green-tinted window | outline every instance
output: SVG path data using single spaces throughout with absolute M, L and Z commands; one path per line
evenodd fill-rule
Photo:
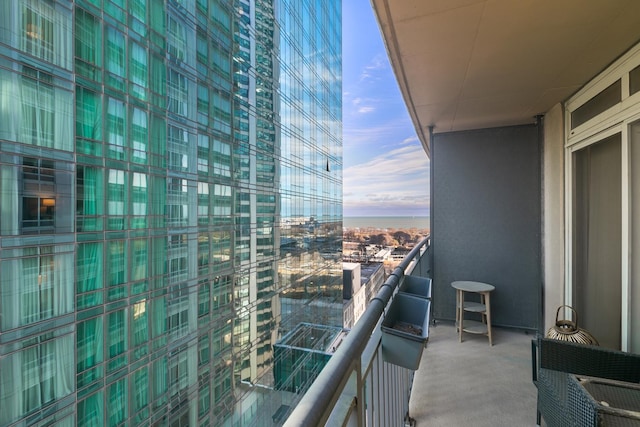
M 216 23 L 226 30 L 229 31 L 231 27 L 231 18 L 229 13 L 222 5 L 217 2 L 213 2 L 211 6 L 211 16 Z
M 108 241 L 107 262 L 107 274 L 109 286 L 114 286 L 125 283 L 126 279 L 126 262 L 127 258 L 125 252 L 125 240 Z M 119 295 L 124 295 L 124 290 L 115 292 Z M 114 291 L 110 289 L 110 295 Z
M 79 323 L 76 330 L 77 340 L 77 372 L 80 373 L 94 366 L 103 361 L 103 332 L 102 317 L 98 317 Z
M 127 330 L 125 320 L 126 319 L 125 310 L 118 310 L 107 315 L 108 335 L 108 357 L 111 359 L 123 353 L 127 347 L 126 339 L 127 335 Z
M 107 13 L 121 22 L 124 23 L 126 22 L 125 19 L 126 14 L 124 9 L 125 7 L 126 0 L 104 0 L 104 8 L 106 13 Z
M 144 280 L 148 277 L 148 266 L 149 262 L 148 251 L 148 240 L 144 239 L 133 239 L 131 242 L 131 248 L 132 252 L 131 257 L 131 281 Z
M 105 31 L 106 35 L 105 67 L 109 74 L 107 81 L 110 85 L 120 90 L 124 90 L 124 85 L 123 78 L 126 77 L 125 38 L 123 34 L 117 30 L 111 27 L 107 27 Z
M 132 414 L 138 414 L 133 420 L 138 421 L 144 420 L 148 415 L 149 394 L 150 390 L 148 367 L 145 367 L 133 373 L 131 377 L 131 392 Z
M 198 122 L 202 125 L 207 126 L 209 121 L 209 91 L 207 86 L 203 85 L 198 85 L 197 98 L 197 106 Z
M 96 81 L 101 81 L 102 49 L 102 39 L 101 26 L 99 20 L 95 17 L 82 9 L 76 7 L 75 18 L 75 53 L 76 59 L 75 64 L 77 73 Z
M 210 185 L 204 182 L 197 182 L 198 200 L 198 223 L 202 225 L 207 225 L 209 220 L 209 208 L 210 200 L 209 193 L 210 193 L 209 189 Z
M 145 228 L 147 224 L 148 189 L 147 180 L 147 175 L 145 174 L 134 172 L 132 175 L 132 187 L 131 191 L 132 209 L 131 228 Z M 138 277 L 141 279 L 145 277 Z
M 158 167 L 165 167 L 166 149 L 167 132 L 165 119 L 155 115 L 151 115 L 151 124 L 150 129 L 151 133 L 150 144 L 150 152 L 153 157 L 151 164 Z M 164 200 L 162 200 L 163 204 Z
M 150 25 L 153 30 L 159 34 L 165 34 L 165 23 L 166 17 L 165 13 L 164 0 L 151 0 L 149 5 L 150 21 Z
M 199 412 L 199 416 L 203 416 L 209 411 L 211 398 L 210 395 L 210 386 L 208 382 L 199 388 L 199 397 L 198 402 Z
M 77 406 L 77 427 L 90 427 L 103 425 L 104 402 L 103 401 L 103 392 L 101 391 L 79 402 Z
M 146 111 L 133 107 L 131 121 L 131 137 L 132 161 L 136 163 L 145 164 L 147 163 L 148 138 L 149 131 L 148 126 L 148 119 Z
M 200 285 L 198 295 L 198 317 L 203 316 L 209 313 L 210 309 L 210 298 L 211 300 L 210 291 L 210 283 L 207 281 Z M 208 250 L 206 253 L 208 257 Z M 208 343 L 208 337 L 207 340 Z
M 130 67 L 129 67 L 131 87 L 129 93 L 142 100 L 147 99 L 148 77 L 148 59 L 147 50 L 139 44 L 132 41 L 130 44 Z
M 78 295 L 77 302 L 77 308 L 80 309 L 102 304 L 103 300 L 103 295 L 101 290 L 103 286 L 103 246 L 102 242 L 94 242 L 90 243 L 84 243 L 78 244 L 77 250 L 76 285 Z
M 152 336 L 154 340 L 154 349 L 158 348 L 166 343 L 167 319 L 166 299 L 163 296 L 155 299 L 151 302 L 151 320 Z
M 120 230 L 124 229 L 124 216 L 126 213 L 126 188 L 125 171 L 113 169 L 108 170 L 107 191 L 107 212 L 109 216 L 108 221 L 108 229 L 113 230 Z
M 149 328 L 148 324 L 147 303 L 144 299 L 133 304 L 131 334 L 134 348 L 145 344 L 148 340 L 149 336 L 148 332 Z M 143 350 L 142 354 L 146 354 L 146 350 Z
M 165 212 L 166 206 L 166 179 L 160 176 L 150 175 L 148 179 L 150 191 L 149 198 L 150 196 L 150 210 L 149 212 L 151 227 L 164 227 L 166 220 Z M 166 238 L 164 242 L 166 245 Z
M 198 72 L 205 76 L 208 74 L 208 60 L 209 56 L 208 49 L 208 39 L 206 33 L 202 31 L 198 31 L 196 37 L 196 50 L 197 68 Z
M 117 426 L 124 422 L 127 414 L 127 396 L 126 377 L 109 386 L 107 394 L 108 396 L 108 426 Z
M 197 162 L 197 169 L 199 174 L 204 175 L 208 175 L 209 171 L 209 138 L 207 135 L 203 135 L 199 134 L 198 137 Z
M 107 143 L 109 157 L 120 160 L 125 160 L 126 125 L 125 114 L 126 109 L 123 101 L 112 98 L 108 98 L 107 103 L 106 129 Z
M 207 365 L 210 361 L 210 339 L 208 334 L 200 337 L 198 343 L 198 362 L 199 366 Z
M 79 138 L 85 138 L 93 140 L 100 140 L 102 137 L 102 116 L 101 99 L 100 95 L 88 89 L 78 86 L 76 88 L 76 136 Z M 102 151 L 94 147 L 99 144 L 92 142 L 82 143 L 81 148 L 83 153 L 88 154 L 100 155 Z
M 78 165 L 76 173 L 76 195 L 77 199 L 76 206 L 76 227 L 78 232 L 87 231 L 97 231 L 103 229 L 104 199 L 104 183 L 103 170 L 100 168 Z
M 167 380 L 167 361 L 165 356 L 153 362 L 152 373 L 152 383 L 153 385 L 152 396 L 154 400 L 154 409 L 163 406 L 167 398 L 166 394 L 168 385 Z
M 166 66 L 162 57 L 152 54 L 150 57 L 150 88 L 153 93 L 151 101 L 155 105 L 160 108 L 164 108 L 166 101 L 165 97 L 166 95 Z
M 147 21 L 147 0 L 129 0 L 129 11 L 132 17 L 131 22 L 131 28 L 139 34 L 143 36 L 147 36 L 147 29 L 146 25 Z

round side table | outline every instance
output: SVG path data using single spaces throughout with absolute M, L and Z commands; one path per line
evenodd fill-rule
M 451 285 L 456 291 L 456 325 L 459 335 L 459 342 L 462 342 L 462 336 L 463 332 L 486 335 L 488 336 L 490 346 L 492 346 L 491 312 L 490 307 L 490 293 L 496 288 L 492 285 L 480 282 L 470 281 L 454 281 Z M 464 312 L 472 312 L 481 314 L 482 322 L 471 320 L 464 320 Z M 480 295 L 480 302 L 465 301 L 465 293 L 474 293 Z

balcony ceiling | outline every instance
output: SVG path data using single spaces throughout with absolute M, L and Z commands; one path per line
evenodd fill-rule
M 385 41 L 389 56 L 410 114 L 422 143 L 429 155 L 428 127 L 433 125 L 435 133 L 470 129 L 531 123 L 536 115 L 544 113 L 557 103 L 565 100 L 627 50 L 640 40 L 640 1 L 631 0 L 371 0 Z

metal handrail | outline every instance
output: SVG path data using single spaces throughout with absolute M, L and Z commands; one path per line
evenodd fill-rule
M 421 255 L 421 250 L 428 247 L 429 236 L 417 244 L 387 279 L 376 296 L 371 301 L 364 313 L 305 394 L 286 421 L 284 427 L 290 427 L 299 426 L 303 427 L 324 425 L 330 416 L 332 411 L 349 380 L 353 371 L 359 372 L 360 359 L 386 307 L 410 264 Z M 357 396 L 353 396 L 356 404 L 364 401 L 363 391 L 358 387 Z M 363 380 L 359 376 L 358 383 Z

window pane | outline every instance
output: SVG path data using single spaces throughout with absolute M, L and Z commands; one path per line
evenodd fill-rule
M 109 286 L 112 286 L 125 283 L 126 277 L 126 265 L 125 244 L 124 240 L 108 241 L 107 264 Z
M 125 339 L 126 335 L 125 316 L 125 310 L 120 310 L 108 315 L 109 335 L 108 334 L 109 346 L 109 357 L 111 358 L 123 353 L 126 349 L 126 344 Z
M 76 89 L 76 136 L 99 141 L 102 137 L 102 112 L 100 95 L 83 87 L 77 86 Z M 85 154 L 94 154 L 93 149 Z
M 54 8 L 51 4 L 35 0 L 23 0 L 20 12 L 22 16 L 20 32 L 20 49 L 29 54 L 67 69 L 71 69 L 71 47 L 72 43 L 71 24 L 71 12 L 63 7 Z
M 146 343 L 148 339 L 148 325 L 147 304 L 146 300 L 137 301 L 133 306 L 132 317 L 133 321 L 132 326 L 132 332 L 133 346 L 136 347 Z
M 605 111 L 621 101 L 621 81 L 617 79 L 617 81 L 605 89 L 571 113 L 571 129 L 573 129 Z
M 76 72 L 93 80 L 101 81 L 102 49 L 102 42 L 101 25 L 97 18 L 80 8 L 76 8 L 75 17 L 75 40 Z
M 108 98 L 107 107 L 107 119 L 106 123 L 107 127 L 107 138 L 109 154 L 109 157 L 116 159 L 123 160 L 125 159 L 125 144 L 126 136 L 125 131 L 126 127 L 125 118 L 125 106 L 123 101 L 117 100 L 112 98 Z
M 630 167 L 630 223 L 630 236 L 631 240 L 630 247 L 630 281 L 631 292 L 629 306 L 631 310 L 630 317 L 630 340 L 629 351 L 633 353 L 640 353 L 640 122 L 636 122 L 631 125 L 629 130 L 630 144 L 630 157 L 629 161 Z M 636 69 L 640 81 L 640 66 Z
M 147 183 L 147 175 L 135 172 L 132 174 L 132 188 L 131 192 L 132 206 L 132 220 L 131 228 L 142 228 L 146 227 L 147 205 L 148 188 Z
M 53 339 L 49 337 L 41 336 L 34 338 L 36 344 L 0 359 L 0 424 L 7 425 L 13 421 L 37 410 L 43 406 L 68 395 L 75 391 L 73 368 L 73 338 L 71 334 Z
M 131 380 L 132 407 L 132 411 L 136 413 L 140 412 L 149 404 L 149 393 L 150 389 L 148 369 L 149 368 L 145 367 L 133 373 Z M 147 417 L 147 410 L 140 414 L 139 419 L 143 419 Z
M 132 263 L 131 270 L 131 281 L 140 280 L 145 280 L 148 276 L 148 266 L 149 262 L 148 253 L 148 241 L 145 239 L 136 239 L 131 241 L 132 251 L 132 255 L 131 259 Z
M 99 426 L 103 424 L 103 415 L 104 409 L 103 392 L 101 391 L 79 402 L 77 406 L 77 426 Z
M 16 257 L 3 260 L 0 264 L 0 300 L 2 304 L 2 329 L 7 330 L 71 312 L 73 308 L 73 247 L 65 245 L 45 246 L 18 249 L 14 252 Z
M 131 128 L 132 152 L 132 161 L 136 163 L 147 164 L 148 137 L 148 126 L 147 113 L 140 109 L 134 108 L 132 113 Z
M 604 140 L 580 150 L 574 153 L 574 176 L 575 194 L 573 210 L 574 221 L 573 240 L 573 306 L 580 315 L 582 326 L 594 335 L 601 345 L 608 348 L 620 349 L 621 341 L 621 228 L 621 135 L 617 134 Z
M 102 289 L 103 285 L 103 244 L 100 242 L 88 243 L 78 244 L 77 255 L 77 278 L 76 285 L 78 294 L 85 294 L 77 297 L 78 305 L 78 309 L 80 309 L 102 304 L 103 300 L 102 292 L 92 292 Z
M 140 99 L 145 100 L 146 98 L 146 90 L 148 86 L 148 80 L 147 76 L 148 68 L 147 52 L 146 49 L 137 43 L 131 42 L 130 63 L 130 80 L 132 84 L 130 93 Z
M 77 205 L 77 221 L 76 223 L 77 231 L 95 231 L 103 229 L 102 217 L 104 213 L 104 189 L 103 170 L 98 168 L 86 166 L 78 165 L 76 176 L 77 183 L 76 187 Z
M 108 228 L 111 230 L 120 230 L 124 229 L 124 216 L 126 213 L 126 196 L 125 175 L 125 171 L 113 169 L 109 170 L 107 188 L 107 212 L 109 216 L 108 221 Z
M 123 77 L 126 77 L 125 62 L 125 39 L 123 34 L 111 27 L 107 27 L 106 32 L 106 43 L 105 60 L 106 70 L 110 73 L 107 82 L 114 87 L 124 91 Z
M 90 368 L 103 361 L 103 337 L 102 316 L 79 323 L 76 330 L 77 338 L 77 372 L 80 373 Z
M 637 67 L 630 71 L 629 76 L 630 91 L 630 95 L 632 95 L 640 91 L 640 66 Z
M 108 393 L 108 398 L 109 402 L 108 409 L 108 418 L 110 426 L 117 426 L 125 420 L 127 412 L 127 396 L 126 377 L 109 386 Z

